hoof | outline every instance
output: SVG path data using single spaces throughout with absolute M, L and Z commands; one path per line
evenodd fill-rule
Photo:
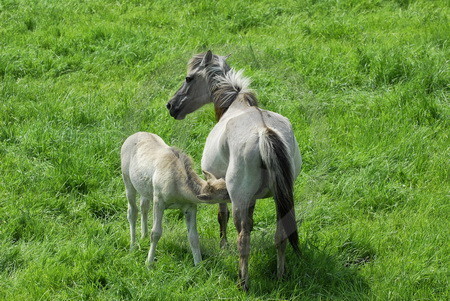
M 284 267 L 280 269 L 279 267 L 277 270 L 277 279 L 279 280 L 283 279 L 283 278 L 285 274 L 285 269 Z
M 239 281 L 238 284 L 238 286 L 242 291 L 247 292 L 249 291 L 249 286 L 247 282 L 243 281 Z
M 201 257 L 199 260 L 194 260 L 194 266 L 198 266 L 202 261 Z
M 220 242 L 220 248 L 222 249 L 226 249 L 228 246 L 228 241 L 226 239 L 222 239 Z
M 155 262 L 158 260 L 154 259 L 156 260 L 150 261 L 146 260 L 145 263 L 145 265 L 149 270 L 154 268 L 155 266 Z

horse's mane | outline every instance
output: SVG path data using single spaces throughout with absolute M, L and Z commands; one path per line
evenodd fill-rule
M 226 57 L 220 56 L 213 54 L 212 62 L 207 66 L 212 69 L 216 69 L 218 72 L 227 73 L 230 69 L 229 65 L 226 62 Z M 196 69 L 200 67 L 203 60 L 206 54 L 206 52 L 202 53 L 200 53 L 193 56 L 190 60 L 188 64 L 188 72 L 189 72 Z
M 243 76 L 243 70 L 236 71 L 230 67 L 226 62 L 226 58 L 222 56 L 213 55 L 212 61 L 200 72 L 204 72 L 209 84 L 213 98 L 213 102 L 215 107 L 217 121 L 225 113 L 228 108 L 238 97 L 243 100 L 251 106 L 258 106 L 256 95 L 249 87 L 251 80 Z M 206 53 L 201 53 L 193 56 L 188 64 L 188 73 L 201 67 L 201 65 Z
M 230 69 L 230 71 L 223 76 L 219 76 L 216 80 L 215 88 L 213 91 L 213 101 L 216 106 L 220 108 L 227 108 L 239 97 L 240 97 L 251 106 L 257 106 L 257 99 L 255 94 L 249 87 L 251 80 L 247 78 L 242 75 L 243 70 L 235 71 L 234 69 Z

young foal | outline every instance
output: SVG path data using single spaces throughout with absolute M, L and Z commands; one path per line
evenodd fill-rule
M 128 219 L 130 224 L 131 248 L 135 245 L 135 229 L 138 211 L 135 199 L 137 192 L 141 197 L 142 222 L 141 226 L 142 238 L 148 234 L 148 227 L 147 223 L 150 200 L 153 200 L 153 225 L 151 235 L 151 243 L 146 264 L 151 265 L 154 260 L 156 246 L 162 234 L 162 223 L 163 211 L 170 208 L 181 209 L 185 215 L 189 239 L 195 265 L 201 261 L 201 255 L 199 247 L 199 239 L 196 224 L 197 203 L 205 202 L 210 203 L 217 203 L 229 199 L 224 179 L 217 179 L 212 175 L 206 172 L 207 181 L 203 180 L 193 171 L 191 159 L 179 150 L 169 146 L 157 135 L 145 132 L 139 132 L 128 137 L 121 148 L 121 165 L 123 180 L 125 184 L 128 201 Z

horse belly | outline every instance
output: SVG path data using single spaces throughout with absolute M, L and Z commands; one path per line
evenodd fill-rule
M 217 152 L 217 147 L 213 146 L 209 148 L 206 145 L 204 151 L 202 158 L 201 164 L 202 170 L 205 170 L 211 173 L 218 178 L 224 178 L 228 167 L 228 158 L 222 154 Z
M 201 164 L 202 170 L 206 170 L 214 175 L 218 178 L 224 178 L 228 167 L 229 159 L 229 155 L 227 149 L 226 142 L 224 138 L 224 134 L 221 128 L 215 128 L 211 132 L 208 137 L 206 141 L 202 157 Z

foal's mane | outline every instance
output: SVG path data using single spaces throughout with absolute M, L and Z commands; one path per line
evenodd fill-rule
M 186 184 L 188 185 L 189 189 L 195 193 L 196 195 L 200 193 L 201 184 L 199 184 L 199 178 L 193 168 L 193 162 L 191 158 L 179 149 L 171 146 L 171 150 L 175 156 L 179 159 L 183 166 L 186 172 L 187 178 Z
M 239 98 L 246 102 L 249 106 L 258 106 L 256 95 L 249 87 L 251 80 L 243 76 L 243 70 L 236 71 L 228 66 L 224 57 L 213 55 L 212 62 L 205 67 L 201 72 L 205 72 L 211 91 L 215 107 L 216 117 L 218 121 L 233 102 Z M 205 53 L 200 53 L 192 57 L 188 65 L 188 73 L 200 67 L 205 56 Z

